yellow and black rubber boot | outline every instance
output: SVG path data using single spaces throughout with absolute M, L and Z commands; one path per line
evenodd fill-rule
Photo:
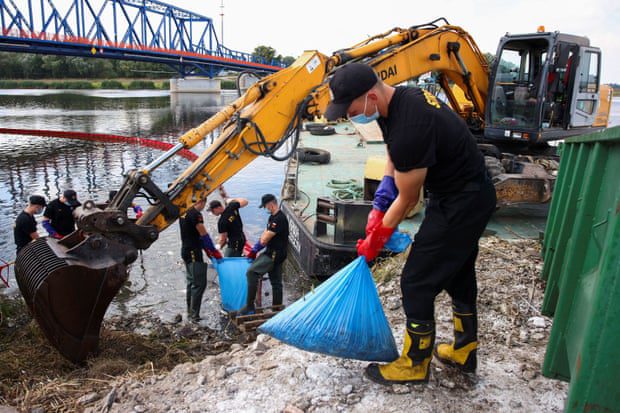
M 435 349 L 435 356 L 442 362 L 446 364 L 451 365 L 465 372 L 472 373 L 476 371 L 477 365 L 477 316 L 475 308 L 461 305 L 457 306 L 453 306 L 454 335 L 454 342 L 450 344 L 444 343 L 438 344 Z
M 396 384 L 411 383 L 415 384 L 428 382 L 429 378 L 433 347 L 435 336 L 435 326 L 433 321 L 418 321 L 409 319 L 407 323 L 404 340 L 403 352 L 399 358 L 393 362 L 385 365 L 379 365 L 375 363 L 371 363 L 365 370 L 366 376 L 376 383 L 387 385 Z

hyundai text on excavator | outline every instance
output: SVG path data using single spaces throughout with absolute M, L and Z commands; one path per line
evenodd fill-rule
M 276 160 L 285 160 L 295 152 L 303 122 L 321 115 L 329 102 L 328 80 L 336 68 L 353 61 L 370 64 L 387 84 L 396 85 L 430 71 L 435 72 L 452 107 L 463 117 L 480 140 L 486 143 L 483 149 L 498 154 L 502 153 L 487 144 L 516 141 L 536 144 L 606 126 L 610 102 L 610 90 L 600 86 L 600 50 L 590 46 L 586 38 L 546 32 L 524 35 L 507 35 L 502 38 L 490 75 L 486 59 L 469 34 L 459 27 L 449 25 L 443 18 L 430 23 L 405 29 L 395 28 L 328 56 L 315 51 L 306 51 L 291 66 L 261 79 L 230 105 L 179 138 L 178 144 L 148 165 L 128 173 L 116 196 L 105 209 L 88 200 L 76 212 L 77 231 L 60 240 L 45 238 L 36 240 L 21 250 L 16 260 L 16 278 L 27 305 L 50 342 L 69 360 L 80 362 L 98 350 L 99 331 L 106 309 L 128 276 L 128 267 L 136 259 L 139 249 L 146 249 L 158 239 L 158 234 L 169 226 L 199 199 L 205 197 L 258 156 L 268 156 Z M 165 190 L 152 181 L 152 172 L 183 149 L 191 148 L 216 129 L 222 130 L 211 146 Z M 146 197 L 151 206 L 138 221 L 128 219 L 126 211 L 138 193 Z M 512 200 L 541 200 L 541 193 L 529 194 L 517 184 L 517 192 L 510 194 Z M 530 179 L 515 173 L 515 179 Z M 285 154 L 277 151 L 286 146 Z

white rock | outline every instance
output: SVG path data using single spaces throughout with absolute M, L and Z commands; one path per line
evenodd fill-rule
M 226 369 L 223 365 L 218 371 L 215 377 L 219 380 L 226 378 Z
M 198 375 L 196 382 L 199 386 L 206 384 L 207 380 L 207 379 L 204 375 L 200 374 L 201 375 Z
M 355 394 L 349 394 L 348 396 L 347 394 L 346 400 L 347 404 L 351 405 L 359 403 L 361 401 L 361 397 L 359 395 Z
M 283 413 L 304 413 L 304 411 L 295 405 L 289 404 L 284 408 Z
M 227 368 L 226 367 L 225 374 L 226 372 L 226 377 L 234 374 L 244 369 L 240 366 L 232 366 Z
M 230 349 L 229 354 L 233 354 L 243 349 L 243 346 L 237 343 L 231 345 Z
M 264 352 L 268 350 L 269 348 L 265 343 L 264 341 L 260 341 L 256 340 L 251 346 L 252 353 L 253 352 Z
M 341 390 L 341 393 L 344 395 L 348 395 L 353 392 L 353 387 L 351 384 L 347 384 L 349 385 L 345 385 Z
M 400 384 L 394 384 L 396 385 L 392 385 L 392 389 L 393 393 L 398 394 L 407 394 L 411 392 L 411 390 L 409 386 Z
M 391 311 L 392 311 L 396 310 L 400 308 L 402 304 L 401 298 L 396 296 L 392 296 L 387 299 L 386 306 L 386 308 Z
M 139 413 L 143 413 L 147 411 L 146 407 L 143 405 L 138 404 L 133 407 L 133 411 Z
M 313 381 L 322 382 L 326 380 L 331 376 L 331 372 L 329 370 L 329 366 L 325 363 L 314 363 L 309 365 L 306 369 L 306 376 Z
M 532 317 L 528 319 L 528 324 L 533 326 L 534 327 L 538 328 L 542 328 L 546 327 L 546 322 L 544 318 L 542 317 Z
M 455 384 L 453 381 L 447 380 L 442 380 L 440 383 L 441 386 L 451 389 L 454 389 L 456 385 Z

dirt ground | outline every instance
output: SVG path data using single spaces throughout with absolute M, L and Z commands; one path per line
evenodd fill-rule
M 441 412 L 481 411 L 486 412 L 562 412 L 567 390 L 566 383 L 542 377 L 541 369 L 552 321 L 539 313 L 544 293 L 544 283 L 539 277 L 542 266 L 537 242 L 530 240 L 507 241 L 489 237 L 481 240 L 478 268 L 479 303 L 479 366 L 476 376 L 466 376 L 433 360 L 430 381 L 427 385 L 380 386 L 363 377 L 363 369 L 367 363 L 306 352 L 283 344 L 265 335 L 253 336 L 236 334 L 229 327 L 219 331 L 182 323 L 164 324 L 146 314 L 138 314 L 128 319 L 113 318 L 106 320 L 101 339 L 102 353 L 81 368 L 64 361 L 46 342 L 35 325 L 17 309 L 0 324 L 0 408 L 12 406 L 22 411 L 161 412 L 245 411 L 250 412 L 322 412 L 355 411 L 399 412 L 404 411 Z M 378 264 L 373 270 L 386 314 L 400 349 L 405 319 L 400 300 L 398 275 L 404 259 L 403 255 Z M 449 298 L 443 293 L 436 301 L 437 341 L 450 341 L 452 332 Z

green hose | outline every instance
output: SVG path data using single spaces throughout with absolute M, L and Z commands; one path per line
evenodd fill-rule
M 363 187 L 357 183 L 356 179 L 343 180 L 339 180 L 333 179 L 328 182 L 326 186 L 335 189 L 332 193 L 333 197 L 339 200 L 346 200 L 363 199 Z

